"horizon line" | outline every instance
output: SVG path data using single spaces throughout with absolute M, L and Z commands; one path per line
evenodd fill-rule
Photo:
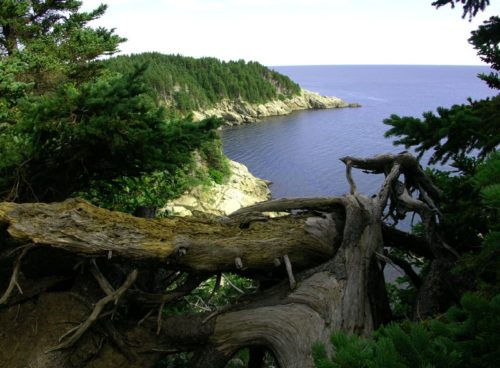
M 416 64 L 380 63 L 339 63 L 337 64 L 292 64 L 268 65 L 264 64 L 265 66 L 270 67 L 303 67 L 326 66 L 436 66 L 451 67 L 449 66 L 458 67 L 483 67 L 490 68 L 490 66 L 486 64 L 425 64 Z

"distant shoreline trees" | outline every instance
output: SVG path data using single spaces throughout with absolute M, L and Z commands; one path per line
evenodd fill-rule
M 166 55 L 153 52 L 124 56 L 118 56 L 105 61 L 106 67 L 115 72 L 123 73 L 131 71 L 137 65 L 146 65 L 144 76 L 147 84 L 151 86 L 156 96 L 160 100 L 168 102 L 174 110 L 186 113 L 195 110 L 209 107 L 224 99 L 241 99 L 251 103 L 261 103 L 276 99 L 283 99 L 300 93 L 300 86 L 289 78 L 256 62 L 246 62 L 242 60 L 225 62 L 211 57 L 197 58 L 175 55 Z

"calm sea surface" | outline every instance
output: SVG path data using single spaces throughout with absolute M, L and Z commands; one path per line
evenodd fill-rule
M 339 158 L 347 155 L 368 156 L 386 152 L 401 152 L 405 147 L 394 147 L 390 139 L 383 138 L 387 129 L 382 120 L 394 113 L 399 115 L 420 117 L 422 112 L 434 110 L 439 106 L 447 107 L 465 102 L 467 98 L 480 99 L 495 94 L 475 75 L 489 70 L 485 67 L 473 66 L 299 66 L 295 67 L 273 67 L 278 71 L 290 77 L 304 88 L 326 95 L 339 97 L 347 101 L 360 103 L 362 108 L 353 108 L 297 112 L 289 116 L 269 118 L 259 123 L 224 129 L 222 136 L 224 151 L 230 158 L 247 165 L 253 174 L 272 181 L 273 198 L 307 196 L 327 196 L 344 194 L 348 189 L 345 179 L 345 169 Z M 375 192 L 381 178 L 359 172 L 354 175 L 360 191 L 370 194 Z

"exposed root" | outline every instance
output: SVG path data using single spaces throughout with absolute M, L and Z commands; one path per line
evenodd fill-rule
M 20 285 L 19 286 L 18 278 L 20 270 L 21 260 L 26 254 L 34 245 L 30 244 L 29 246 L 21 246 L 22 250 L 15 262 L 11 278 L 8 286 L 6 290 L 0 299 L 0 305 L 6 304 L 14 289 L 16 286 L 20 294 L 23 294 L 23 292 Z
M 156 334 L 159 335 L 160 335 L 161 330 L 162 326 L 162 318 L 163 310 L 165 306 L 165 302 L 162 302 L 158 310 L 157 319 L 157 327 Z
M 61 340 L 65 340 L 58 345 L 49 349 L 46 353 L 54 351 L 68 348 L 74 345 L 79 339 L 94 323 L 99 317 L 103 309 L 108 303 L 113 302 L 117 303 L 122 294 L 126 292 L 135 281 L 139 272 L 135 268 L 128 276 L 124 283 L 117 290 L 101 299 L 97 302 L 92 312 L 85 322 L 79 325 L 78 328 L 72 330 L 71 336 L 67 333 L 63 336 Z
M 104 276 L 101 272 L 95 261 L 95 259 L 92 259 L 91 262 L 92 267 L 90 271 L 98 283 L 101 288 L 105 293 L 106 295 L 110 295 L 114 293 L 115 291 L 111 284 L 109 282 Z

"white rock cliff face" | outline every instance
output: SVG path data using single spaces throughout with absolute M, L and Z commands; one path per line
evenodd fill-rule
M 262 104 L 253 104 L 240 100 L 225 100 L 220 102 L 212 108 L 206 110 L 193 112 L 194 121 L 198 121 L 211 116 L 215 116 L 223 118 L 228 125 L 237 125 L 242 123 L 255 122 L 270 116 L 287 115 L 294 111 L 310 109 L 322 109 L 352 107 L 360 106 L 356 104 L 350 104 L 336 97 L 328 97 L 322 96 L 317 93 L 302 89 L 301 94 L 284 100 L 275 100 Z
M 263 201 L 267 200 L 271 197 L 271 192 L 268 186 L 269 182 L 258 178 L 254 177 L 244 165 L 230 160 L 231 175 L 225 184 L 214 184 L 208 188 L 202 186 L 198 186 L 193 188 L 178 198 L 168 202 L 160 211 L 166 211 L 170 214 L 181 216 L 191 216 L 195 211 L 221 216 L 227 215 L 241 208 Z
M 185 193 L 180 197 L 169 202 L 159 211 L 165 211 L 169 214 L 181 216 L 190 216 L 197 212 L 223 216 L 227 215 L 241 208 L 270 199 L 271 193 L 267 181 L 254 177 L 245 166 L 234 161 L 230 161 L 231 176 L 225 184 L 214 184 L 210 187 L 197 186 Z M 223 118 L 228 126 L 258 121 L 266 117 L 290 114 L 294 111 L 312 109 L 322 109 L 352 107 L 360 107 L 356 104 L 350 104 L 336 97 L 324 97 L 317 93 L 302 89 L 300 94 L 287 99 L 270 101 L 264 104 L 253 104 L 240 100 L 224 100 L 212 108 L 203 111 L 193 112 L 193 119 L 198 121 L 211 116 L 215 116 Z

